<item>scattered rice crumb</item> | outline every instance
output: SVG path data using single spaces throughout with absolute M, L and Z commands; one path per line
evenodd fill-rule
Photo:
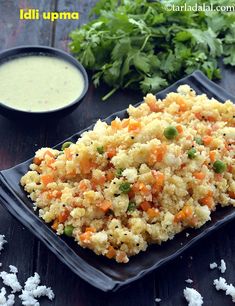
M 188 279 L 186 280 L 185 281 L 185 282 L 190 284 L 194 282 L 193 281 L 192 279 Z
M 226 295 L 230 295 L 232 298 L 233 303 L 235 303 L 235 288 L 232 284 L 228 285 L 225 279 L 221 277 L 219 279 L 215 279 L 213 283 L 215 286 L 216 290 L 221 290 L 225 291 Z
M 7 295 L 9 296 L 6 299 L 6 291 L 5 287 L 2 287 L 0 293 L 0 305 L 3 306 L 13 306 L 15 302 L 15 298 L 14 294 Z
M 226 269 L 226 264 L 224 260 L 222 259 L 221 258 L 221 262 L 219 267 L 217 268 L 222 272 L 220 273 L 225 273 Z
M 2 277 L 3 283 L 7 286 L 8 286 L 12 289 L 12 293 L 14 293 L 19 291 L 23 288 L 22 287 L 19 282 L 15 273 L 8 273 L 4 271 L 3 270 L 0 274 L 1 279 Z
M 45 296 L 52 300 L 54 299 L 54 294 L 51 288 L 49 287 L 43 286 L 39 286 L 40 282 L 40 278 L 39 274 L 35 272 L 34 274 L 35 275 L 30 277 L 26 280 L 24 288 L 22 291 L 22 293 L 19 297 L 22 301 L 22 305 L 27 306 L 38 306 L 40 305 L 37 299 L 41 297 L 41 296 Z
M 186 237 L 190 236 L 190 235 L 187 231 L 186 233 Z
M 203 305 L 203 298 L 199 292 L 192 288 L 190 288 L 186 287 L 184 290 L 184 296 L 188 303 L 188 306 L 199 306 Z
M 160 303 L 161 301 L 161 299 L 159 298 L 155 298 L 155 302 Z
M 3 246 L 4 244 L 8 242 L 4 239 L 6 237 L 4 235 L 0 235 L 0 253 L 1 255 L 1 251 L 4 249 Z
M 18 269 L 14 266 L 13 265 L 9 265 L 10 272 L 15 274 L 18 273 Z
M 210 269 L 214 269 L 218 267 L 217 263 L 213 262 L 214 263 L 210 263 Z
M 193 260 L 193 256 L 188 257 L 191 259 L 189 260 Z

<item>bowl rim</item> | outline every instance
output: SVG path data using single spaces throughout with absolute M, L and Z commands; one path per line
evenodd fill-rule
M 6 49 L 0 52 L 0 65 L 4 64 L 4 60 L 13 58 L 14 59 L 29 55 L 36 54 L 46 55 L 56 57 L 64 60 L 74 66 L 78 70 L 80 71 L 84 80 L 84 87 L 82 93 L 73 101 L 59 108 L 54 109 L 46 111 L 27 111 L 11 107 L 7 105 L 0 101 L 0 107 L 1 107 L 9 111 L 16 112 L 19 114 L 40 115 L 47 114 L 53 114 L 64 110 L 73 106 L 81 101 L 84 97 L 88 90 L 89 82 L 87 73 L 84 67 L 77 59 L 67 52 L 64 51 L 57 48 L 47 46 L 43 45 L 23 45 L 15 47 Z

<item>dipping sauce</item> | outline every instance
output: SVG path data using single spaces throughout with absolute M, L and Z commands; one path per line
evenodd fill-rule
M 5 105 L 18 110 L 34 112 L 41 112 L 59 109 L 60 108 L 66 106 L 76 100 L 82 93 L 85 85 L 83 75 L 75 66 L 64 60 L 53 56 L 41 55 L 27 55 L 25 56 L 9 60 L 0 65 L 0 102 Z

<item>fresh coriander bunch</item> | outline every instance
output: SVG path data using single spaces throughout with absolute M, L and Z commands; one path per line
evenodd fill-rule
M 201 70 L 211 79 L 220 78 L 220 71 L 218 67 L 218 58 L 223 55 L 225 64 L 235 65 L 235 13 L 176 11 L 168 10 L 169 1 L 125 0 L 99 0 L 92 12 L 97 18 L 71 33 L 70 49 L 84 66 L 93 72 L 93 81 L 96 87 L 103 81 L 113 89 L 102 100 L 108 99 L 118 88 L 141 89 L 142 93 L 155 92 L 184 75 L 192 72 L 197 69 Z M 175 5 L 183 5 L 185 1 L 174 1 Z M 216 7 L 221 1 L 211 0 Z M 197 1 L 191 0 L 188 2 L 192 5 Z M 198 4 L 206 1 L 197 0 Z

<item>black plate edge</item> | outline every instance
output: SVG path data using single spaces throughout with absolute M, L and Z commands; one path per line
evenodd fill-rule
M 193 245 L 201 239 L 207 236 L 213 231 L 228 222 L 235 218 L 235 212 L 221 220 L 217 221 L 214 225 L 204 231 L 195 237 L 173 254 L 164 259 L 160 261 L 156 264 L 134 276 L 124 281 L 114 281 L 106 275 L 99 271 L 102 277 L 108 278 L 111 283 L 109 287 L 107 283 L 103 284 L 105 285 L 94 283 L 93 279 L 87 280 L 87 274 L 84 276 L 75 272 L 78 276 L 87 281 L 91 284 L 95 287 L 100 289 L 103 291 L 116 291 L 123 286 L 128 284 L 136 280 L 177 257 L 188 248 Z M 176 87 L 188 82 L 189 81 L 198 83 L 209 92 L 217 99 L 222 101 L 227 100 L 235 101 L 235 97 L 228 93 L 222 88 L 218 85 L 208 79 L 202 72 L 198 70 L 190 75 L 183 78 L 156 94 L 157 97 L 161 97 L 165 95 Z M 12 189 L 11 190 L 4 180 L 4 173 L 12 170 L 22 165 L 29 163 L 33 158 L 28 159 L 28 160 L 8 169 L 0 171 L 0 183 L 5 185 L 10 191 L 13 195 L 18 202 L 19 200 Z M 36 234 L 34 229 L 29 227 L 30 223 L 24 220 L 24 225 L 30 229 L 41 241 L 45 243 L 52 252 L 64 263 L 69 266 L 67 261 L 58 254 L 56 250 L 54 250 L 53 246 L 48 245 L 46 239 L 45 240 L 38 234 Z M 94 124 L 74 134 L 54 147 L 59 147 L 63 143 L 72 139 L 80 136 L 84 132 L 93 128 Z M 121 114 L 123 118 L 123 113 L 126 113 L 126 109 L 116 112 L 101 121 L 110 122 L 114 118 Z M 17 212 L 11 206 L 10 210 L 8 204 L 4 202 L 4 207 L 15 217 L 22 223 Z M 38 218 L 29 210 L 33 217 L 38 220 Z M 136 104 L 136 106 L 142 103 L 142 102 Z M 0 186 L 1 191 L 4 189 Z

